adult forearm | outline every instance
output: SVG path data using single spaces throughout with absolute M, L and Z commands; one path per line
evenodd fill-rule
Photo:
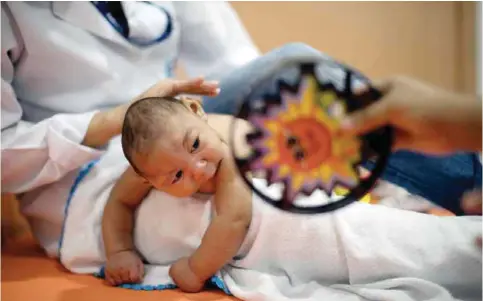
M 447 118 L 447 120 L 452 120 L 455 122 L 449 122 L 440 128 L 442 135 L 447 135 L 449 142 L 456 150 L 467 151 L 473 151 L 478 152 L 482 150 L 482 99 L 471 95 L 460 95 L 448 94 L 448 100 L 444 103 L 448 103 L 453 108 L 450 110 L 444 110 L 445 114 L 451 114 Z
M 86 133 L 82 142 L 83 145 L 93 148 L 98 148 L 102 147 L 108 143 L 111 139 L 121 133 L 122 123 L 122 119 L 114 114 L 116 109 L 109 111 L 100 111 L 96 113 L 93 117 L 90 122 Z
M 482 150 L 482 101 L 481 97 L 471 97 L 470 100 L 472 103 L 471 109 L 472 113 L 470 116 L 471 119 L 469 124 L 468 129 L 471 129 L 472 137 L 467 141 L 469 142 L 467 146 L 468 149 L 481 152 Z

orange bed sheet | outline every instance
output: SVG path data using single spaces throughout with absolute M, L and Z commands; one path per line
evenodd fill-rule
M 154 291 L 136 291 L 110 287 L 104 284 L 102 280 L 86 275 L 77 275 L 67 272 L 56 260 L 47 258 L 44 254 L 34 243 L 26 245 L 9 247 L 2 250 L 1 267 L 1 301 L 90 301 L 94 300 L 117 301 L 222 301 L 234 301 L 238 299 L 224 295 L 221 291 L 208 291 L 196 294 L 189 294 L 176 290 Z

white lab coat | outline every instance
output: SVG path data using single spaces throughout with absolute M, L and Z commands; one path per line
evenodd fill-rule
M 180 60 L 189 76 L 203 75 L 209 78 L 219 79 L 226 73 L 258 56 L 258 52 L 233 9 L 225 2 L 154 2 L 149 5 L 143 2 L 122 2 L 132 35 L 156 36 L 165 33 L 170 25 L 172 29 L 164 40 L 151 46 L 139 47 L 129 42 L 115 30 L 91 2 L 2 2 L 1 104 L 2 148 L 2 192 L 21 193 L 58 180 L 69 172 L 102 155 L 102 150 L 91 149 L 80 144 L 95 111 L 127 102 L 159 80 L 171 76 L 173 67 Z

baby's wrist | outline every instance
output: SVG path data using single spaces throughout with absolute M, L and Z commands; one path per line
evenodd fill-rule
M 106 259 L 110 259 L 112 257 L 121 253 L 128 252 L 133 252 L 135 251 L 131 248 L 121 248 L 123 249 L 119 249 L 107 252 L 106 255 Z
M 194 276 L 201 282 L 207 281 L 206 280 L 210 277 L 203 275 L 206 273 L 202 273 L 202 269 L 199 264 L 198 265 L 196 259 L 193 258 L 193 256 L 189 256 L 191 257 L 188 257 L 187 262 L 189 269 Z

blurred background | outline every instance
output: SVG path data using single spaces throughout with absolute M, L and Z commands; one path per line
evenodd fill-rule
M 265 52 L 289 42 L 303 42 L 361 71 L 373 79 L 398 74 L 413 76 L 452 89 L 474 93 L 479 82 L 479 90 L 481 94 L 481 2 L 318 2 L 235 2 L 231 4 L 236 10 L 260 50 Z

